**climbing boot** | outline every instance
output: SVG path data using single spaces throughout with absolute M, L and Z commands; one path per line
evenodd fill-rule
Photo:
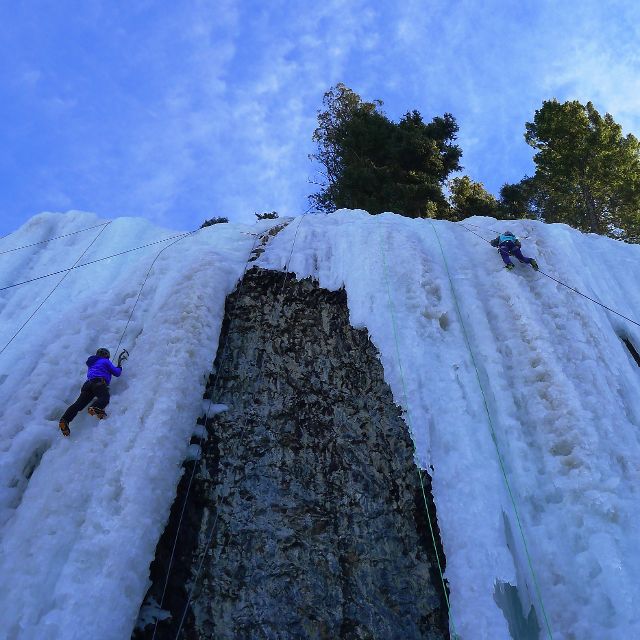
M 59 427 L 63 435 L 63 436 L 67 437 L 70 436 L 70 431 L 69 424 L 65 419 L 61 419 L 59 422 Z
M 507 270 L 511 270 L 515 268 L 515 265 L 513 264 L 506 264 L 505 267 Z
M 539 267 L 537 262 L 535 259 L 531 259 L 530 262 L 530 264 L 535 271 L 539 271 Z
M 106 412 L 100 408 L 91 406 L 88 410 L 89 415 L 94 416 L 100 420 L 105 419 L 107 416 Z

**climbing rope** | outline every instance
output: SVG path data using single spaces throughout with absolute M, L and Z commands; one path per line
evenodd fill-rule
M 194 461 L 184 497 L 168 565 L 159 607 L 162 608 L 174 560 L 181 528 L 195 474 L 201 460 L 203 444 L 206 431 L 206 426 L 213 403 L 215 392 L 221 373 L 225 366 L 230 330 L 228 330 L 222 347 L 220 360 L 213 383 L 203 422 L 203 427 L 200 435 L 198 456 Z M 244 266 L 243 272 L 240 279 L 240 286 L 232 308 L 229 314 L 233 317 L 237 301 L 241 296 L 245 283 L 245 276 L 259 239 L 263 234 L 254 234 L 254 241 Z M 197 576 L 199 576 L 213 533 L 217 524 L 219 510 L 216 508 L 216 515 L 209 534 L 207 545 L 198 565 Z M 188 597 L 178 631 L 179 635 L 192 596 L 194 584 Z M 156 634 L 159 620 L 156 620 L 152 638 L 154 640 Z
M 386 255 L 382 235 L 380 235 L 380 245 L 383 261 L 383 270 L 387 292 L 389 309 L 393 331 L 398 367 L 402 386 L 408 425 L 411 433 L 414 433 L 411 412 L 401 359 L 400 352 L 395 312 L 392 300 L 388 271 Z M 432 542 L 435 553 L 438 569 L 448 613 L 453 639 L 457 638 L 446 582 L 444 576 L 444 572 L 437 546 L 433 523 L 430 515 L 428 501 L 425 488 L 423 475 L 421 470 L 416 464 L 418 473 L 421 490 L 424 502 Z
M 640 327 L 640 323 L 617 311 L 613 309 L 593 298 L 587 295 L 575 288 L 559 280 L 543 271 L 539 269 L 538 272 L 581 296 L 602 307 L 607 310 Z
M 186 616 L 193 594 L 198 582 L 207 553 L 212 541 L 214 533 L 216 529 L 219 515 L 219 503 L 216 509 L 216 515 L 208 533 L 205 547 L 200 557 L 195 576 L 188 593 L 188 597 L 186 601 L 176 635 L 177 640 L 185 620 Z M 284 290 L 289 274 L 289 267 L 302 221 L 307 213 L 307 211 L 300 216 L 300 221 L 296 229 L 289 254 L 284 266 L 284 276 L 282 285 L 279 294 L 279 302 L 275 318 L 276 324 L 280 315 L 284 301 Z M 219 377 L 219 373 L 222 369 L 222 363 L 229 336 L 231 332 L 229 327 L 226 337 L 220 364 L 212 389 L 209 407 L 211 406 Z M 246 427 L 246 421 L 243 421 L 241 430 L 239 440 L 242 441 Z M 264 370 L 261 368 L 256 383 L 256 387 L 261 382 Z M 208 410 L 205 419 L 205 426 L 203 430 L 206 429 L 206 421 L 208 417 Z M 193 477 L 193 471 L 190 479 L 189 488 Z M 240 298 L 240 291 L 236 299 Z
M 500 234 L 504 232 L 497 231 L 491 228 L 473 224 L 467 221 L 466 220 L 464 224 L 461 220 L 455 223 L 463 226 L 467 225 L 472 226 L 479 229 L 491 231 L 497 234 L 498 235 L 502 235 Z M 521 238 L 526 239 L 530 237 L 529 235 L 525 235 Z
M 475 235 L 481 239 L 491 245 L 491 241 L 490 241 L 486 239 L 481 235 L 471 229 L 469 229 L 466 225 L 461 222 L 460 222 L 456 224 L 458 224 L 464 228 L 471 233 Z M 476 226 L 478 225 L 474 225 L 472 226 Z
M 94 264 L 107 260 L 114 257 L 118 257 L 147 247 L 156 245 L 177 238 L 182 238 L 195 232 L 190 231 L 165 238 L 106 256 L 64 269 L 49 273 L 19 282 L 0 287 L 0 292 L 16 287 L 20 286 L 49 277 Z
M 548 278 L 565 287 L 575 293 L 585 298 L 620 317 L 630 322 L 635 325 L 640 327 L 640 323 L 617 311 L 571 286 L 563 282 L 540 269 L 538 269 L 538 273 Z M 490 244 L 490 241 L 479 234 L 468 228 L 463 224 L 459 223 L 470 232 Z
M 1 355 L 6 349 L 21 332 L 24 328 L 43 306 L 69 274 L 75 268 L 78 263 L 100 236 L 110 223 L 106 223 L 100 230 L 91 242 L 77 259 L 73 265 L 68 269 L 63 270 L 57 273 L 65 273 L 42 301 L 2 348 L 0 351 Z
M 536 593 L 544 619 L 547 633 L 550 639 L 553 638 L 549 622 L 531 557 L 514 495 L 507 476 L 504 460 L 498 444 L 497 436 L 482 383 L 478 368 L 459 304 L 444 251 L 434 224 L 430 221 L 441 252 L 456 308 L 463 332 L 464 338 L 469 351 L 476 374 L 489 424 L 491 434 L 504 480 L 513 508 L 523 545 L 527 561 L 532 577 Z
M 121 335 L 114 353 L 116 355 L 131 321 L 134 312 L 140 298 L 145 285 L 148 279 L 152 269 L 158 259 L 163 252 L 180 241 L 189 236 L 194 234 L 199 230 L 196 230 L 183 234 L 168 245 L 159 250 L 147 271 L 127 321 Z
M 467 226 L 472 226 L 479 229 L 491 231 L 497 234 L 499 236 L 502 232 L 495 230 L 491 228 L 473 224 L 466 221 L 463 224 L 462 220 L 455 223 L 460 225 L 462 226 L 469 225 Z
M 67 237 L 100 227 L 107 226 L 111 222 L 106 222 L 65 234 L 46 239 L 41 241 L 21 246 L 6 250 L 0 251 L 0 255 L 12 252 L 43 244 L 59 239 Z
M 205 413 L 203 429 L 200 435 L 199 443 L 200 449 L 197 457 L 194 461 L 185 494 L 171 551 L 159 606 L 162 609 L 174 560 L 181 528 L 196 470 L 201 459 L 203 442 L 206 431 L 206 424 L 213 401 L 213 394 L 212 392 Z M 258 241 L 259 235 L 256 233 L 251 249 L 245 262 L 240 282 L 239 296 L 244 286 L 244 276 L 248 268 L 249 263 Z M 223 345 L 220 364 L 217 371 L 214 380 L 214 389 L 222 369 L 228 341 L 228 332 Z M 159 620 L 156 619 L 152 636 L 152 640 L 155 640 Z M 234 310 L 236 302 L 234 300 Z

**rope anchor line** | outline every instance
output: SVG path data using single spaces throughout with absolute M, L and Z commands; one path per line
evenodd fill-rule
M 45 274 L 19 282 L 0 287 L 0 292 L 16 287 L 57 275 L 107 260 L 111 258 L 121 256 L 151 246 L 163 243 L 176 238 L 180 239 L 196 232 L 194 231 L 189 231 L 145 244 L 106 256 L 99 258 L 80 264 L 75 263 L 72 267 L 63 269 Z M 103 229 L 107 226 L 106 224 Z
M 105 223 L 102 223 L 78 230 L 57 236 L 56 236 L 40 241 L 1 251 L 0 250 L 0 255 L 2 255 L 35 246 L 48 243 L 49 242 L 74 235 L 90 230 L 100 227 L 104 227 L 112 223 L 109 221 Z
M 387 292 L 388 304 L 392 326 L 396 352 L 396 357 L 403 391 L 404 401 L 409 429 L 413 434 L 413 427 L 410 407 L 400 353 L 398 335 L 394 308 L 391 296 L 391 290 L 390 286 L 386 256 L 382 236 L 380 236 L 380 244 L 383 261 L 383 270 Z M 420 486 L 425 506 L 428 524 L 436 558 L 436 562 L 441 582 L 451 628 L 452 637 L 454 640 L 458 637 L 455 630 L 454 618 L 453 617 L 441 560 L 436 541 L 434 526 L 429 511 L 429 507 L 425 489 L 423 475 L 421 469 L 417 467 Z
M 520 535 L 523 545 L 527 562 L 532 578 L 535 591 L 544 620 L 547 634 L 550 640 L 554 640 L 535 570 L 533 564 L 516 500 L 507 476 L 505 462 L 499 446 L 497 436 L 478 367 L 466 328 L 445 254 L 435 226 L 431 220 L 430 221 L 441 252 L 456 309 L 457 314 L 461 324 L 463 336 L 474 367 L 484 406 L 487 416 L 492 439 L 505 484 L 514 512 Z
M 224 342 L 222 346 L 220 360 L 211 389 L 210 397 L 205 413 L 202 431 L 200 435 L 198 456 L 194 461 L 188 482 L 171 551 L 160 602 L 160 607 L 164 607 L 164 602 L 177 547 L 180 532 L 196 471 L 202 459 L 203 446 L 209 414 L 213 405 L 219 380 L 224 367 L 231 330 L 231 325 L 227 331 Z M 219 510 L 216 506 L 216 514 L 207 534 L 205 546 L 200 556 L 195 576 L 188 591 L 186 603 L 184 605 L 175 638 L 178 638 L 184 624 L 191 601 L 199 580 L 202 569 L 218 523 Z M 233 318 L 238 299 L 240 299 L 245 283 L 245 276 L 248 270 L 251 258 L 256 248 L 258 241 L 264 234 L 255 234 L 253 245 L 249 253 L 241 276 L 238 294 L 234 300 L 234 305 L 230 312 L 230 317 Z M 280 301 L 277 314 L 279 316 L 284 300 L 283 292 L 287 281 L 289 265 L 292 257 L 300 227 L 306 213 L 301 216 L 295 232 L 290 252 L 284 268 L 285 276 L 279 293 Z M 155 640 L 158 627 L 159 620 L 156 620 L 151 640 Z M 247 424 L 243 423 L 240 439 L 241 439 Z M 261 369 L 260 376 L 264 373 Z
M 538 273 L 548 278 L 565 287 L 571 291 L 583 297 L 622 318 L 630 322 L 635 325 L 640 327 L 640 323 L 617 311 L 597 300 L 583 293 L 576 288 L 569 285 L 554 277 L 540 269 L 538 269 Z M 485 238 L 460 222 L 459 224 L 468 231 L 472 233 L 490 245 L 490 241 Z
M 49 299 L 75 267 L 97 240 L 110 223 L 101 226 L 100 230 L 70 268 L 57 273 L 65 273 L 35 309 L 0 350 L 1 355 L 13 341 L 22 331 Z

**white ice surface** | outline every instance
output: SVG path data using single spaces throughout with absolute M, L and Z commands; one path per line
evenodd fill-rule
M 75 398 L 86 375 L 85 359 L 101 345 L 114 351 L 148 269 L 163 243 L 73 271 L 0 358 L 0 637 L 14 639 L 128 639 L 148 584 L 148 568 L 175 494 L 183 459 L 190 454 L 189 440 L 201 412 L 204 383 L 215 356 L 226 296 L 241 276 L 259 226 L 219 225 L 208 227 L 168 248 L 157 258 L 123 340 L 131 355 L 120 378 L 112 380 L 108 420 L 100 422 L 83 413 L 71 424 L 71 438 L 63 439 L 56 424 L 62 412 Z M 96 229 L 31 248 L 0 255 L 0 286 L 71 266 L 100 230 Z M 56 276 L 0 292 L 0 349 L 5 344 L 61 276 Z M 176 234 L 138 219 L 120 218 L 108 225 L 83 261 L 98 258 Z M 91 214 L 38 215 L 17 232 L 0 241 L 0 251 L 90 226 L 101 221 Z
M 442 242 L 506 471 L 519 512 L 553 638 L 565 640 L 640 638 L 640 523 L 637 485 L 640 472 L 640 372 L 618 336 L 623 334 L 640 347 L 638 328 L 521 264 L 508 274 L 494 249 L 459 225 L 343 211 L 329 216 L 306 216 L 293 222 L 272 240 L 258 263 L 281 270 L 291 254 L 291 270 L 330 289 L 346 287 L 352 325 L 367 328 L 380 352 L 386 378 L 411 427 L 419 462 L 431 470 L 450 583 L 453 625 L 463 640 L 509 639 L 505 616 L 494 600 L 496 580 L 516 584 L 526 609 L 533 602 L 547 636 L 514 513 L 497 456 L 476 371 L 466 343 L 434 227 Z M 144 289 L 123 343 L 132 352 L 122 377 L 113 381 L 108 421 L 99 423 L 82 414 L 73 422 L 71 439 L 62 439 L 56 421 L 84 380 L 84 359 L 99 346 L 115 348 L 145 274 L 162 244 L 73 271 L 0 358 L 0 634 L 12 639 L 89 638 L 128 639 L 148 583 L 148 567 L 168 514 L 201 405 L 204 382 L 216 351 L 225 298 L 242 273 L 256 231 L 266 226 L 215 225 L 183 240 L 160 255 Z M 565 226 L 510 220 L 508 228 L 524 237 L 524 252 L 536 256 L 545 271 L 636 320 L 640 319 L 640 248 L 577 232 Z M 96 234 L 97 229 L 18 252 L 0 254 L 0 287 L 72 265 Z M 46 295 L 60 276 L 0 292 L 0 349 Z M 106 255 L 174 234 L 138 219 L 118 219 L 107 227 L 84 260 Z M 40 215 L 0 242 L 0 251 L 96 224 L 95 215 L 77 213 Z M 472 229 L 489 240 L 505 225 L 489 218 L 474 218 Z
M 508 273 L 494 248 L 459 225 L 441 221 L 413 220 L 389 214 L 370 216 L 363 212 L 341 211 L 327 217 L 305 216 L 276 236 L 259 262 L 264 267 L 281 268 L 288 258 L 295 233 L 297 237 L 290 268 L 299 277 L 313 276 L 326 289 L 346 288 L 352 325 L 367 328 L 381 355 L 386 378 L 411 427 L 420 464 L 432 468 L 434 493 L 447 562 L 446 575 L 451 587 L 452 620 L 456 631 L 464 640 L 509 639 L 505 618 L 493 599 L 496 580 L 517 585 L 527 614 L 530 602 L 535 604 L 544 639 L 548 635 L 494 443 L 482 395 L 483 388 L 509 483 L 518 511 L 553 638 L 568 640 L 640 638 L 640 527 L 638 491 L 640 471 L 640 371 L 617 334 L 625 335 L 640 348 L 638 328 L 522 264 Z M 537 257 L 542 270 L 628 316 L 640 321 L 640 247 L 577 232 L 564 225 L 547 225 L 531 221 L 507 222 L 511 230 L 525 238 L 524 252 Z M 486 218 L 471 218 L 472 229 L 488 240 L 504 230 L 505 223 Z M 478 369 L 477 375 L 453 299 L 454 289 Z M 453 288 L 448 277 L 436 233 L 447 257 Z M 392 319 L 396 322 L 397 347 Z

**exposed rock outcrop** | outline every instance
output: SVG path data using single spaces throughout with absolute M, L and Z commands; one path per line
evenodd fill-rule
M 207 392 L 213 402 L 227 404 L 229 409 L 207 420 L 204 447 L 189 493 L 163 604 L 172 617 L 157 624 L 156 638 L 175 638 L 180 625 L 180 638 L 376 639 L 449 638 L 446 607 L 434 560 L 411 439 L 385 380 L 376 350 L 365 331 L 350 327 L 345 293 L 325 291 L 309 280 L 297 281 L 291 274 L 252 269 L 229 299 L 215 367 Z M 161 600 L 168 563 L 190 475 L 189 463 L 152 571 L 153 584 L 148 599 Z M 136 637 L 151 637 L 152 624 Z

